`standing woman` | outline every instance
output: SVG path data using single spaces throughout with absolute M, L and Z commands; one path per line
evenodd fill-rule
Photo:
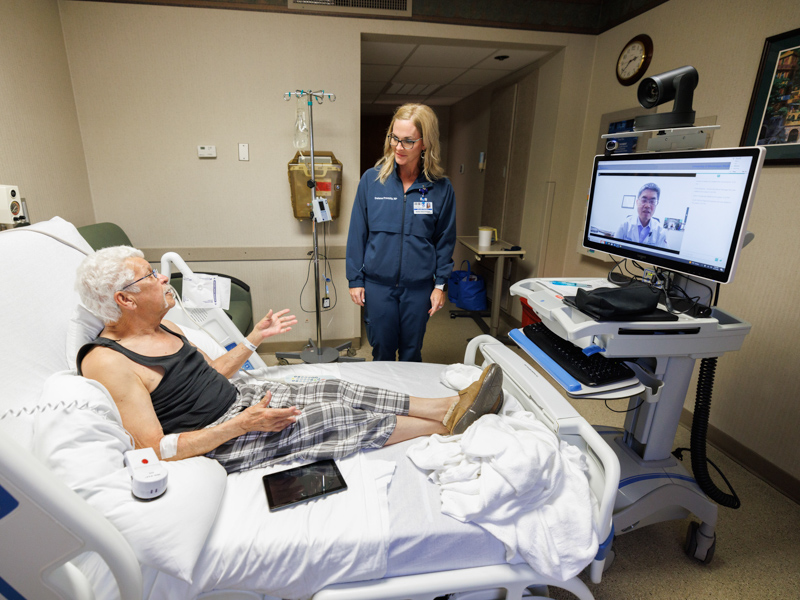
M 421 350 L 428 318 L 444 306 L 445 284 L 453 268 L 452 257 L 456 240 L 455 199 L 452 187 L 441 166 L 438 119 L 430 107 L 419 104 L 405 104 L 395 111 L 384 146 L 384 156 L 361 177 L 353 207 L 347 244 L 346 273 L 353 302 L 364 308 L 369 343 L 373 348 L 373 359 L 394 361 L 397 352 L 401 361 L 421 361 Z

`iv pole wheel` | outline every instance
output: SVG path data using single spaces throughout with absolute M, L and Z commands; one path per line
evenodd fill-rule
M 704 564 L 709 564 L 712 560 L 714 555 L 716 543 L 716 536 L 709 538 L 700 531 L 700 524 L 694 521 L 689 523 L 684 549 L 685 553 L 690 557 L 695 559 Z M 707 546 L 704 556 L 702 547 L 698 553 L 698 545 L 703 545 Z M 707 541 L 711 539 L 710 545 Z

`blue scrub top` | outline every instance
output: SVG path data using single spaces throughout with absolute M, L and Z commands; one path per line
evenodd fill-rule
M 379 167 L 367 170 L 360 180 L 351 217 L 346 254 L 346 275 L 350 287 L 364 287 L 364 279 L 387 285 L 413 287 L 431 283 L 442 284 L 446 282 L 453 268 L 452 258 L 456 240 L 455 195 L 447 177 L 430 182 L 421 174 L 408 190 L 404 190 L 396 168 L 383 185 L 378 179 Z

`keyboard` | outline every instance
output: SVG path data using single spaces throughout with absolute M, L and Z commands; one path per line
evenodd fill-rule
M 598 353 L 588 356 L 577 346 L 568 340 L 563 339 L 555 333 L 548 329 L 545 324 L 540 322 L 525 326 L 522 331 L 529 340 L 537 346 L 570 375 L 583 385 L 593 387 L 607 385 L 635 377 L 633 370 L 618 359 L 607 358 Z

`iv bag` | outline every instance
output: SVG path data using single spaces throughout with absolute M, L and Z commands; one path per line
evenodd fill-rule
M 309 144 L 309 136 L 308 109 L 305 101 L 301 95 L 298 99 L 296 115 L 295 131 L 293 144 L 296 149 L 301 150 L 308 148 Z

